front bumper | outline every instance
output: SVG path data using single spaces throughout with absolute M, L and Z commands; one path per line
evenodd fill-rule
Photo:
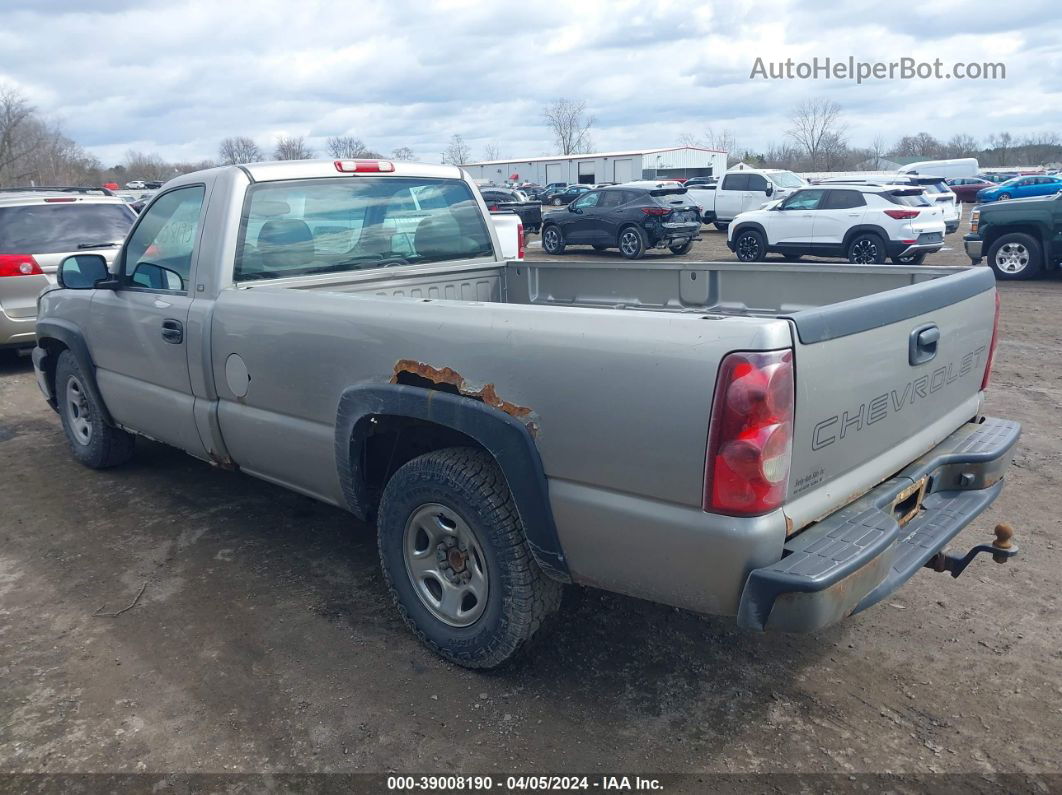
M 983 243 L 982 239 L 971 234 L 967 234 L 963 239 L 965 251 L 974 264 L 978 264 L 983 256 Z
M 937 556 L 944 546 L 995 500 L 1001 490 L 1003 474 L 1010 461 L 1009 453 L 1020 435 L 1019 423 L 990 417 L 982 423 L 967 423 L 922 457 L 872 491 L 787 541 L 781 561 L 752 571 L 745 584 L 738 612 L 738 624 L 746 629 L 808 632 L 824 628 L 881 601 Z M 908 501 L 896 505 L 897 498 L 925 480 L 924 498 L 914 517 L 901 527 L 896 513 L 913 509 Z

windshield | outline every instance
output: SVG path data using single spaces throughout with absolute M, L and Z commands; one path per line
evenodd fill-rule
M 804 180 L 794 173 L 787 171 L 768 174 L 769 177 L 776 186 L 783 188 L 795 188 L 805 185 Z
M 62 203 L 26 205 L 0 208 L 0 253 L 43 254 L 74 252 L 91 244 L 99 246 L 122 241 L 137 216 L 123 204 L 105 204 L 64 202 Z
M 361 177 L 354 179 L 332 178 L 259 183 L 249 187 L 237 246 L 235 281 L 278 278 L 317 273 L 328 273 L 494 256 L 493 244 L 480 209 L 467 185 L 460 180 L 396 177 Z

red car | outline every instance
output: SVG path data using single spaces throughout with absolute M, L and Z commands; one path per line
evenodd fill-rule
M 955 178 L 946 180 L 947 184 L 956 195 L 957 199 L 961 202 L 966 202 L 975 203 L 978 191 L 990 187 L 995 187 L 995 183 L 991 182 L 979 177 L 972 177 L 970 178 Z

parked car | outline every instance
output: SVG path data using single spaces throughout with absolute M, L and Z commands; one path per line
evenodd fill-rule
M 142 180 L 133 180 L 126 183 L 125 186 L 126 189 L 137 190 L 141 190 L 147 188 L 146 183 Z
M 896 173 L 914 175 L 933 175 L 944 179 L 972 177 L 978 174 L 980 167 L 977 158 L 955 158 L 951 159 L 931 160 L 911 163 L 900 167 Z
M 895 175 L 879 175 L 864 177 L 833 177 L 819 180 L 817 184 L 865 184 L 888 185 L 904 185 L 922 188 L 926 193 L 928 198 L 936 203 L 941 208 L 945 224 L 946 233 L 954 232 L 958 228 L 961 218 L 961 212 L 957 196 L 941 177 L 918 174 L 897 174 Z
M 568 186 L 568 182 L 552 182 L 547 184 L 544 188 L 544 192 L 548 192 L 546 193 L 562 190 Z
M 982 548 L 952 556 L 943 547 L 998 497 L 1021 426 L 980 414 L 996 343 L 995 282 L 988 269 L 859 268 L 818 264 L 805 268 L 691 262 L 639 268 L 629 264 L 504 261 L 496 232 L 465 173 L 453 166 L 332 160 L 262 163 L 177 176 L 140 216 L 112 267 L 96 254 L 67 257 L 55 287 L 43 293 L 33 368 L 75 460 L 94 470 L 127 463 L 139 434 L 349 511 L 375 527 L 384 581 L 408 627 L 432 650 L 458 665 L 490 669 L 516 657 L 559 606 L 564 582 L 580 583 L 734 618 L 753 631 L 815 631 L 880 602 L 925 566 L 957 576 Z M 940 594 L 922 600 L 913 591 L 905 601 L 911 621 L 927 620 Z M 989 551 L 1002 561 L 1016 553 L 1003 532 Z M 101 488 L 137 489 L 134 478 L 96 479 Z M 181 494 L 209 509 L 211 495 Z M 191 489 L 159 478 L 158 488 Z
M 59 262 L 72 253 L 100 250 L 108 261 L 134 222 L 135 215 L 121 198 L 104 195 L 100 189 L 42 189 L 0 190 L 0 350 L 32 347 L 34 343 L 38 294 L 54 281 Z
M 970 231 L 964 238 L 964 247 L 973 264 L 979 264 L 985 256 L 997 278 L 1003 280 L 1021 280 L 1034 278 L 1044 272 L 1058 270 L 1062 264 L 1062 193 L 1051 196 L 979 205 L 972 210 Z
M 976 195 L 977 201 L 981 203 L 1012 199 L 1052 195 L 1062 190 L 1062 177 L 1056 176 L 1028 175 L 1013 178 L 998 185 L 982 188 Z
M 597 252 L 616 247 L 627 259 L 638 259 L 650 248 L 669 248 L 672 253 L 681 255 L 689 251 L 700 230 L 700 210 L 687 196 L 685 187 L 633 187 L 631 183 L 586 192 L 568 205 L 568 213 L 550 213 L 544 221 L 542 232 L 543 251 L 552 255 L 563 254 L 569 245 L 592 245 Z
M 518 191 L 498 188 L 481 188 L 480 192 L 490 212 L 503 211 L 511 211 L 516 213 L 521 219 L 525 232 L 532 233 L 538 232 L 541 228 L 542 222 L 542 208 L 539 202 L 530 200 Z
M 793 191 L 806 186 L 807 182 L 793 172 L 776 169 L 745 169 L 727 172 L 716 186 L 705 185 L 689 188 L 692 200 L 702 208 L 702 219 L 704 223 L 713 223 L 719 231 L 726 230 L 730 222 L 740 213 L 758 208 L 768 201 L 783 198 Z
M 795 260 L 805 255 L 843 257 L 853 264 L 881 264 L 889 257 L 899 264 L 921 264 L 926 255 L 943 247 L 945 228 L 941 209 L 928 199 L 921 188 L 854 184 L 831 186 L 819 185 L 798 190 L 770 208 L 745 212 L 735 218 L 728 229 L 728 246 L 742 262 L 759 262 L 769 253 L 781 253 L 786 259 Z
M 955 178 L 947 180 L 947 185 L 956 196 L 960 202 L 977 202 L 977 193 L 981 190 L 987 188 L 994 187 L 995 184 L 979 176 L 975 177 Z
M 541 198 L 547 190 L 543 187 L 537 186 L 527 186 L 520 188 L 527 196 L 530 201 L 537 201 L 541 203 Z
M 155 180 L 145 180 L 144 183 L 144 187 L 149 190 L 156 190 L 161 189 L 164 183 L 163 181 Z
M 980 175 L 988 181 L 999 184 L 1023 175 L 1016 171 L 1009 171 L 1007 172 L 987 172 Z
M 554 206 L 562 206 L 568 204 L 592 188 L 587 185 L 576 184 L 552 191 L 544 193 L 541 199 L 541 204 L 548 204 Z

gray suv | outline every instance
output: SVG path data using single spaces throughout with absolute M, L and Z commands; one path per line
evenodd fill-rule
M 42 289 L 55 282 L 55 273 L 60 262 L 70 254 L 97 252 L 110 260 L 121 244 L 137 216 L 121 199 L 93 189 L 0 189 L 0 351 L 32 347 L 36 340 L 37 298 Z

